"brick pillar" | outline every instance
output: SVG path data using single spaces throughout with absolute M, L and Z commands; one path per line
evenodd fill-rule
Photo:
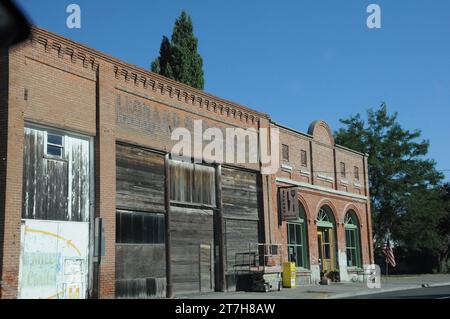
M 371 204 L 369 184 L 368 161 L 368 156 L 366 153 L 363 158 L 364 162 L 364 169 L 363 169 L 365 196 L 367 197 L 367 201 L 365 206 L 366 212 L 366 220 L 365 227 L 367 234 L 367 244 L 369 260 L 363 262 L 373 264 L 375 263 L 374 258 L 374 249 L 372 227 Z
M 102 218 L 104 227 L 105 245 L 105 256 L 101 257 L 98 272 L 98 294 L 99 298 L 114 298 L 115 290 L 115 243 L 116 185 L 116 147 L 114 130 L 115 124 L 115 116 L 114 81 L 112 65 L 106 64 L 99 64 L 97 75 L 97 135 L 95 141 L 95 159 L 96 207 L 96 216 Z
M 272 223 L 271 202 L 270 197 L 272 194 L 272 189 L 273 185 L 272 179 L 272 175 L 261 175 L 261 184 L 262 190 L 261 199 L 260 203 L 262 204 L 261 225 L 262 239 L 261 237 L 262 242 L 267 243 L 273 243 L 273 227 Z M 258 130 L 259 134 L 262 134 L 259 130 L 261 128 L 266 129 L 266 133 L 269 135 L 266 139 L 268 145 L 264 145 L 271 155 L 270 142 L 270 129 L 271 127 L 269 122 L 267 119 L 261 118 L 258 125 Z M 259 145 L 258 154 L 259 159 L 261 159 L 261 145 Z M 261 172 L 262 166 L 260 161 L 260 170 Z M 259 139 L 259 143 L 262 141 Z
M 19 85 L 14 85 L 20 82 L 20 73 L 18 69 L 21 65 L 12 50 L 2 54 L 0 66 L 0 260 L 1 298 L 17 298 L 20 251 L 20 231 L 22 207 L 22 180 L 24 124 L 22 108 L 20 98 L 23 94 Z

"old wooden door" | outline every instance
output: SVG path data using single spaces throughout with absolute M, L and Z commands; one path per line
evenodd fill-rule
M 208 292 L 214 290 L 213 281 L 213 256 L 211 246 L 210 244 L 200 244 L 199 249 L 199 276 L 200 292 Z

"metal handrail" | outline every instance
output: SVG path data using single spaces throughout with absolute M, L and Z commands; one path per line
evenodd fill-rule
M 234 273 L 241 271 L 249 272 L 256 271 L 261 271 L 265 272 L 268 267 L 275 267 L 280 266 L 281 268 L 283 255 L 282 254 L 282 244 L 253 243 L 249 243 L 247 252 L 239 252 L 235 254 L 235 261 L 233 267 Z M 269 260 L 274 261 L 275 265 L 271 266 L 267 265 Z M 237 260 L 242 257 L 242 260 L 239 261 Z

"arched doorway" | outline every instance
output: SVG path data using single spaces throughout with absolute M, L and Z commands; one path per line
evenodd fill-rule
M 347 267 L 350 268 L 362 268 L 361 248 L 360 239 L 360 225 L 356 214 L 353 210 L 349 210 L 346 215 L 344 221 L 346 245 Z
M 295 262 L 297 268 L 309 269 L 309 262 L 308 241 L 305 209 L 301 202 L 299 202 L 299 219 L 287 222 L 288 248 L 288 258 L 290 262 Z
M 328 273 L 337 269 L 336 248 L 336 227 L 335 222 L 331 208 L 328 206 L 322 206 L 319 211 L 316 219 L 317 225 L 317 233 L 319 256 L 319 264 L 323 273 Z

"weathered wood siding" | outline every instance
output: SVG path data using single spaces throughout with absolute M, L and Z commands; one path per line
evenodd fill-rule
M 212 245 L 213 241 L 213 214 L 212 210 L 203 210 L 177 207 L 171 206 L 171 242 L 172 246 L 171 251 L 172 270 L 174 290 L 175 294 L 190 293 L 200 291 L 201 282 L 207 281 L 206 274 L 203 273 L 202 279 L 200 275 L 200 245 Z
M 165 297 L 166 278 L 165 277 L 165 244 L 116 244 L 116 297 L 121 298 L 138 298 Z
M 117 181 L 116 186 L 116 208 L 123 209 L 145 212 L 157 212 L 164 213 L 164 156 L 136 147 L 117 145 L 116 152 L 116 177 Z
M 239 265 L 248 262 L 248 257 L 241 254 L 249 252 L 249 244 L 254 244 L 259 242 L 258 233 L 258 221 L 250 220 L 245 220 L 225 219 L 225 234 L 226 258 L 227 273 L 233 273 L 235 264 Z M 252 245 L 253 251 L 256 245 Z
M 164 156 L 136 147 L 121 145 L 117 144 L 116 149 L 116 206 L 118 210 L 116 214 L 116 298 L 142 298 L 165 297 L 166 282 L 165 273 L 164 215 L 158 214 L 165 214 L 164 205 Z M 151 216 L 151 225 L 146 221 Z M 140 227 L 135 227 L 138 222 Z M 126 221 L 122 220 L 126 216 Z
M 250 243 L 254 244 L 259 242 L 260 191 L 259 181 L 256 173 L 236 169 L 226 168 L 222 168 L 222 195 L 225 227 L 226 273 L 229 274 L 233 273 L 233 269 L 236 262 L 239 262 L 239 254 L 248 252 Z
M 208 292 L 214 290 L 213 266 L 214 268 L 213 261 L 213 257 L 212 252 L 213 246 L 210 244 L 200 244 L 200 254 L 199 258 L 200 262 L 199 268 L 200 274 L 200 292 Z
M 22 217 L 26 219 L 54 220 L 63 221 L 88 221 L 90 210 L 90 145 L 87 139 L 79 138 L 64 134 L 64 148 L 62 158 L 58 159 L 46 157 L 45 152 L 46 140 L 45 142 L 46 131 L 44 130 L 26 127 L 24 133 L 24 155 L 23 178 L 23 206 Z
M 171 160 L 170 163 L 170 182 L 171 190 L 170 188 L 171 200 L 173 201 L 185 203 L 190 203 L 203 204 L 212 206 L 216 206 L 215 195 L 215 168 L 210 166 L 201 165 Z

